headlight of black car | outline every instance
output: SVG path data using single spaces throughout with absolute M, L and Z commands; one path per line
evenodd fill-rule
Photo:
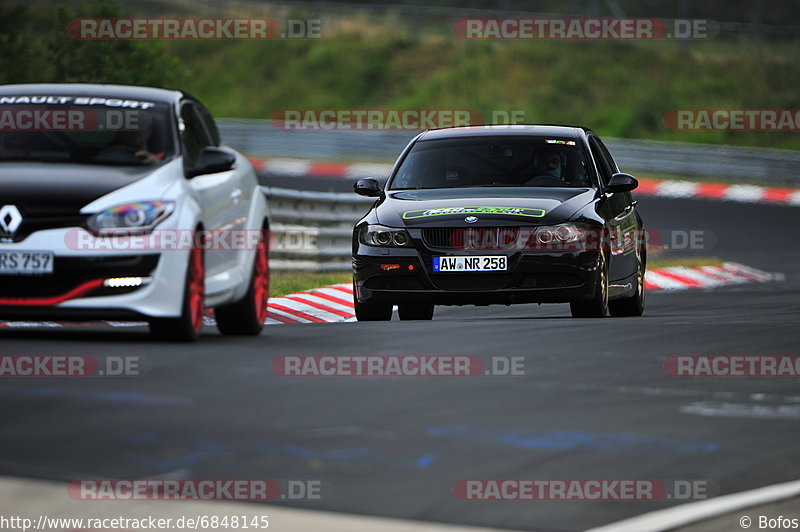
M 362 227 L 360 233 L 360 242 L 366 245 L 385 247 L 410 247 L 412 243 L 410 235 L 403 229 L 391 228 L 375 224 L 371 224 Z

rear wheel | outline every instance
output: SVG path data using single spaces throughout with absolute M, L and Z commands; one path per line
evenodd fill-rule
M 434 313 L 434 305 L 428 305 L 424 304 L 420 305 L 410 304 L 402 304 L 398 306 L 398 313 L 400 320 L 431 320 Z
M 356 300 L 354 302 L 355 314 L 358 321 L 391 321 L 392 315 L 392 304 L 369 304 L 361 303 Z
M 195 244 L 190 252 L 186 278 L 184 285 L 184 293 L 181 316 L 174 318 L 154 318 L 150 320 L 149 325 L 152 336 L 159 340 L 191 342 L 197 340 L 202 329 L 205 306 L 205 279 L 204 256 L 202 248 Z
M 267 304 L 269 293 L 269 274 L 268 251 L 269 232 L 265 229 L 256 250 L 253 269 L 248 290 L 244 298 L 238 302 L 214 308 L 218 331 L 226 335 L 258 335 L 262 329 L 267 316 Z
M 611 315 L 615 317 L 623 317 L 642 316 L 645 303 L 645 275 L 646 265 L 644 252 L 639 259 L 636 281 L 637 284 L 635 294 L 630 297 L 609 302 L 609 310 Z
M 593 297 L 589 300 L 579 300 L 570 302 L 571 315 L 576 318 L 602 318 L 607 316 L 609 304 L 608 299 L 608 270 L 605 258 L 601 253 L 598 265 L 598 276 Z

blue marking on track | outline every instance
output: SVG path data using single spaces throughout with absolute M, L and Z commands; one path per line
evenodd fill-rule
M 50 387 L 34 387 L 30 388 L 14 387 L 0 387 L 0 395 L 39 398 L 73 399 L 80 401 L 97 402 L 113 404 L 133 404 L 149 406 L 192 406 L 196 403 L 193 398 L 188 397 L 159 395 L 135 392 L 113 391 L 92 391 L 65 389 Z
M 362 446 L 349 448 L 310 448 L 287 442 L 272 443 L 263 441 L 221 443 L 202 439 L 195 439 L 183 444 L 182 448 L 173 448 L 170 458 L 160 458 L 140 452 L 130 452 L 126 453 L 129 460 L 155 471 L 162 472 L 186 468 L 197 465 L 216 456 L 223 455 L 229 458 L 249 459 L 260 456 L 282 456 L 296 458 L 306 461 L 317 461 L 355 465 L 381 465 L 402 468 L 427 469 L 435 462 L 436 456 L 432 453 L 427 453 L 417 457 L 388 456 L 369 447 Z M 160 444 L 159 437 L 149 431 L 132 437 L 128 441 L 136 447 L 155 445 L 158 455 L 165 451 Z
M 524 449 L 609 451 L 618 452 L 665 452 L 688 453 L 710 453 L 718 450 L 718 444 L 705 441 L 685 441 L 652 435 L 629 433 L 596 433 L 572 431 L 478 428 L 459 426 L 434 426 L 426 428 L 426 434 L 432 437 L 472 441 L 480 443 L 501 444 Z

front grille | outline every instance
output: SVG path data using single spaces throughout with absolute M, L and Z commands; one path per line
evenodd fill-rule
M 66 214 L 64 215 L 47 216 L 29 215 L 24 216 L 22 222 L 17 230 L 14 234 L 7 234 L 0 229 L 0 241 L 5 242 L 21 242 L 33 233 L 44 230 L 71 227 L 83 227 L 89 215 L 77 214 Z
M 520 231 L 519 227 L 481 227 L 479 228 L 422 228 L 422 235 L 423 241 L 428 248 L 459 250 L 495 250 L 508 249 L 516 246 Z
M 512 280 L 512 274 L 508 273 L 487 273 L 474 274 L 464 273 L 455 273 L 439 274 L 431 276 L 431 280 L 438 289 L 453 291 L 469 291 L 496 290 L 508 287 Z
M 518 287 L 521 288 L 557 288 L 576 287 L 580 286 L 584 283 L 579 276 L 572 274 L 542 273 L 525 275 Z
M 377 276 L 368 279 L 365 283 L 365 288 L 379 290 L 423 290 L 427 287 L 415 276 Z
M 25 298 L 36 299 L 60 296 L 82 284 L 98 278 L 127 277 L 143 277 L 150 276 L 158 264 L 159 254 L 122 257 L 56 257 L 54 261 L 54 273 L 50 275 L 0 275 L 0 298 Z M 119 295 L 132 290 L 122 287 L 121 289 L 102 289 L 89 295 Z

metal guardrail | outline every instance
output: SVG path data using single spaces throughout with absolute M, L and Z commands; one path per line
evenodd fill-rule
M 606 143 L 623 171 L 691 177 L 704 177 L 728 180 L 740 180 L 765 185 L 786 184 L 800 184 L 800 151 L 640 140 L 605 138 Z M 352 131 L 346 130 L 318 131 L 277 129 L 267 120 L 222 119 L 218 121 L 221 134 L 226 144 L 250 156 L 279 157 L 292 157 L 316 160 L 374 161 L 378 160 L 393 161 L 417 131 Z
M 347 193 L 325 193 L 266 187 L 261 187 L 268 198 L 272 223 L 271 229 L 273 236 L 270 252 L 271 268 L 278 270 L 325 271 L 349 271 L 351 267 L 352 230 L 354 225 L 376 200 Z

